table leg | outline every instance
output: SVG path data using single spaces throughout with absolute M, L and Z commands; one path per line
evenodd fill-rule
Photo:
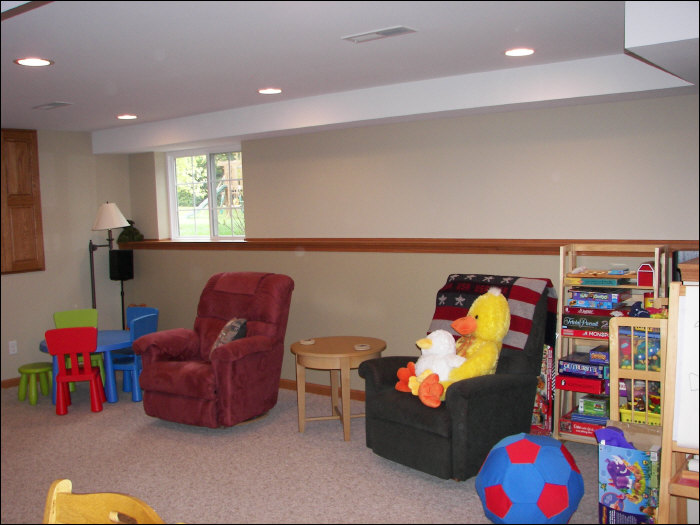
M 335 370 L 330 370 L 331 394 L 331 417 L 337 414 L 340 415 L 340 411 L 341 407 L 339 406 L 338 389 L 340 385 L 339 380 L 339 371 L 334 369 Z
M 349 361 L 345 360 L 341 363 L 342 412 L 342 418 L 344 437 L 345 442 L 350 440 L 350 421 L 351 417 L 350 410 L 350 372 Z
M 110 351 L 105 351 L 103 354 L 103 358 L 105 373 L 105 382 L 104 387 L 106 400 L 111 403 L 116 403 L 118 400 L 118 395 L 116 385 L 116 381 L 115 372 Z
M 303 434 L 305 426 L 305 367 L 299 364 L 298 359 L 296 365 L 297 389 L 298 417 L 299 432 Z
M 53 373 L 52 382 L 52 402 L 55 406 L 56 402 L 56 395 L 57 383 L 56 379 L 58 372 L 58 361 L 57 356 L 52 356 L 52 375 Z

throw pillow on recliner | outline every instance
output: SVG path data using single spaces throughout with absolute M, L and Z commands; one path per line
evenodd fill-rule
M 238 318 L 233 318 L 225 324 L 211 348 L 210 354 L 218 347 L 240 338 L 245 337 L 246 333 L 246 319 Z

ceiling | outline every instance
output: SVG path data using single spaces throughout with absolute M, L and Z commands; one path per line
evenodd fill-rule
M 161 150 L 289 132 L 481 111 L 697 92 L 697 37 L 670 45 L 672 74 L 625 53 L 625 2 L 350 2 L 273 2 L 165 2 L 115 1 L 3 2 L 1 82 L 2 90 L 2 127 L 92 132 L 94 152 Z M 346 36 L 405 25 L 416 32 L 357 44 L 342 39 Z M 48 57 L 56 63 L 48 68 L 22 68 L 11 61 L 26 55 Z M 668 53 L 668 42 L 665 50 L 659 45 L 634 47 L 639 53 L 648 47 L 657 67 Z M 532 46 L 536 54 L 522 58 L 505 57 L 506 48 Z M 259 95 L 258 88 L 280 86 L 281 95 Z M 137 121 L 118 121 L 116 114 L 137 113 Z M 54 109 L 33 109 L 56 101 L 69 103 Z

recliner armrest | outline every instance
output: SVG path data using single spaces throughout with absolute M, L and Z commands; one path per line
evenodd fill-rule
M 217 362 L 231 362 L 255 353 L 271 351 L 274 347 L 274 340 L 268 336 L 258 335 L 257 336 L 245 337 L 231 341 L 212 350 L 210 354 L 210 361 L 214 364 Z
M 145 335 L 135 340 L 132 346 L 134 353 L 142 355 L 144 363 L 167 360 L 183 360 L 194 359 L 199 360 L 199 340 L 197 334 L 192 330 L 181 328 L 174 329 L 155 332 Z
M 397 375 L 399 368 L 406 367 L 409 361 L 416 362 L 418 358 L 414 356 L 386 356 L 365 361 L 361 363 L 358 369 L 358 374 L 366 380 L 366 385 L 377 389 L 383 387 L 390 386 L 393 388 L 398 380 Z
M 533 383 L 536 383 L 536 378 L 530 375 L 518 374 L 490 374 L 457 381 L 448 387 L 445 399 L 449 406 L 451 402 L 450 399 L 454 397 L 469 398 L 482 398 L 489 395 L 506 396 L 512 396 L 518 391 L 525 389 L 526 391 L 532 387 Z

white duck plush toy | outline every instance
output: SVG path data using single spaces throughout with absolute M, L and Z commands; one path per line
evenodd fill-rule
M 440 381 L 447 381 L 451 370 L 463 364 L 467 360 L 463 357 L 457 355 L 455 339 L 451 333 L 445 330 L 435 330 L 426 337 L 416 341 L 416 345 L 421 349 L 422 353 L 415 365 L 415 375 L 419 377 L 428 369 L 432 372 L 438 374 Z

